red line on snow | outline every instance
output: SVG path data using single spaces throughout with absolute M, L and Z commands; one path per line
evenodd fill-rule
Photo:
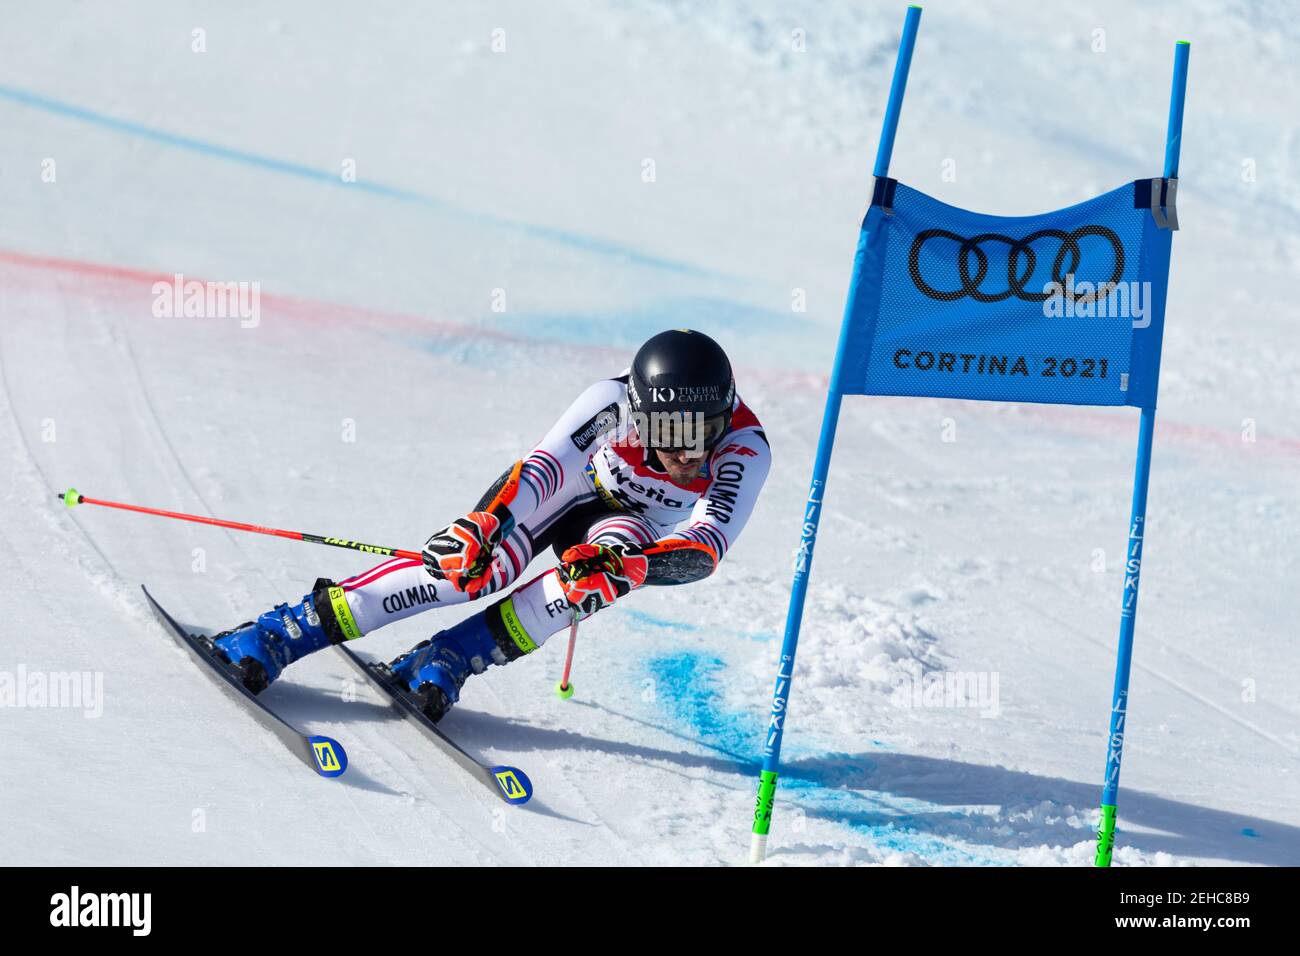
M 536 350 L 553 349 L 579 353 L 621 369 L 628 360 L 627 350 L 589 344 L 549 342 L 468 323 L 307 298 L 288 294 L 261 292 L 259 298 L 275 312 L 299 321 L 367 322 L 400 327 L 409 332 L 492 341 Z M 0 261 L 23 269 L 66 275 L 120 285 L 173 283 L 176 275 L 143 269 L 0 249 Z M 1088 406 L 1039 406 L 1031 404 L 1013 404 L 1001 407 L 1034 418 L 1056 429 L 1111 434 L 1128 430 L 1136 437 L 1137 419 L 1100 412 Z M 1249 448 L 1237 431 L 1157 419 L 1157 440 L 1174 441 L 1203 449 Z M 793 389 L 824 392 L 828 386 L 828 375 L 801 371 L 781 372 L 759 369 L 743 369 L 743 376 L 776 390 Z M 1300 455 L 1300 438 L 1257 436 L 1254 444 L 1262 449 Z M 983 416 L 993 412 L 982 403 L 954 400 Z M 913 402 L 917 400 L 898 397 L 872 397 L 872 401 Z M 199 276 L 184 274 L 186 281 L 205 281 Z
M 448 335 L 468 339 L 488 340 L 538 349 L 555 348 L 590 353 L 594 358 L 603 354 L 611 355 L 611 364 L 628 361 L 624 350 L 581 344 L 545 342 L 525 336 L 487 328 L 467 322 L 459 322 L 411 313 L 406 313 L 307 298 L 290 294 L 261 291 L 259 297 L 262 305 L 290 319 L 310 321 L 362 321 L 395 326 L 417 333 Z M 58 257 L 34 255 L 0 248 L 0 263 L 41 272 L 68 275 L 87 280 L 104 280 L 108 285 L 173 284 L 177 274 Z M 179 273 L 186 281 L 205 282 L 204 277 L 188 273 Z M 91 285 L 91 293 L 104 290 Z

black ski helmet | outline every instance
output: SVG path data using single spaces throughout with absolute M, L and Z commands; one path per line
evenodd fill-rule
M 630 371 L 628 388 L 629 402 L 643 444 L 649 447 L 680 448 L 698 444 L 706 450 L 716 443 L 729 428 L 735 391 L 731 365 L 721 346 L 706 334 L 688 329 L 673 329 L 655 335 L 642 345 L 634 357 Z

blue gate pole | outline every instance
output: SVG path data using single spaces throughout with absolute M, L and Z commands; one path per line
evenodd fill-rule
M 1140 579 L 1142 553 L 1145 534 L 1147 497 L 1156 408 L 1142 408 L 1141 414 L 1129 533 L 1124 571 L 1124 582 L 1115 679 L 1107 745 L 1107 756 L 1094 866 L 1109 867 L 1112 858 L 1122 753 L 1129 698 L 1129 683 Z M 1176 46 L 1163 177 L 1176 178 L 1178 174 L 1188 61 L 1190 47 L 1187 41 L 1180 41 Z
M 842 322 L 823 418 L 810 488 L 805 508 L 781 653 L 769 721 L 765 731 L 762 766 L 751 836 L 750 861 L 755 864 L 764 860 L 774 801 L 784 724 L 813 551 L 842 398 L 841 379 L 858 278 L 855 270 Z M 913 4 L 907 11 L 873 174 L 879 178 L 887 175 L 922 8 Z

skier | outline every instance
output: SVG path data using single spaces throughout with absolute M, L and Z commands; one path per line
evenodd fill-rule
M 709 576 L 745 526 L 770 467 L 770 448 L 759 420 L 736 395 L 731 366 L 722 348 L 708 336 L 692 330 L 667 330 L 647 340 L 625 373 L 589 386 L 533 449 L 495 481 L 472 511 L 431 536 L 422 550 L 423 561 L 396 558 L 339 583 L 322 578 L 298 604 L 279 604 L 253 621 L 213 638 L 214 648 L 254 694 L 264 689 L 294 660 L 431 608 L 460 604 L 502 592 L 517 580 L 535 555 L 552 546 L 561 562 L 470 617 L 424 641 L 388 665 L 430 719 L 439 721 L 457 700 L 466 678 L 535 651 L 547 638 L 643 586 L 683 584 Z

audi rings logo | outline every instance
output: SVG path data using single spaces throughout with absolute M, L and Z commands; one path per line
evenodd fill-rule
M 943 229 L 926 229 L 916 235 L 909 252 L 909 271 L 915 287 L 928 297 L 943 301 L 955 301 L 968 296 L 979 302 L 991 303 L 1003 301 L 1013 296 L 1023 301 L 1041 303 L 1059 294 L 1073 302 L 1091 302 L 1109 295 L 1123 276 L 1125 261 L 1123 245 L 1118 235 L 1109 228 L 1096 224 L 1082 226 L 1070 232 L 1049 228 L 1036 231 L 1018 240 L 998 233 L 985 233 L 966 238 Z M 1075 275 L 1085 259 L 1079 241 L 1090 236 L 1099 237 L 1111 246 L 1112 272 L 1109 280 L 1076 293 L 1070 277 Z M 944 289 L 930 284 L 921 273 L 921 254 L 926 243 L 949 242 L 957 245 L 955 260 L 958 288 Z M 993 244 L 1006 245 L 1006 288 L 1000 291 L 986 291 L 982 286 L 990 271 L 990 254 L 985 249 Z M 1049 291 L 1035 292 L 1026 289 L 1026 284 L 1035 273 L 1041 255 L 1052 254 L 1054 250 Z M 944 281 L 932 275 L 935 282 Z

